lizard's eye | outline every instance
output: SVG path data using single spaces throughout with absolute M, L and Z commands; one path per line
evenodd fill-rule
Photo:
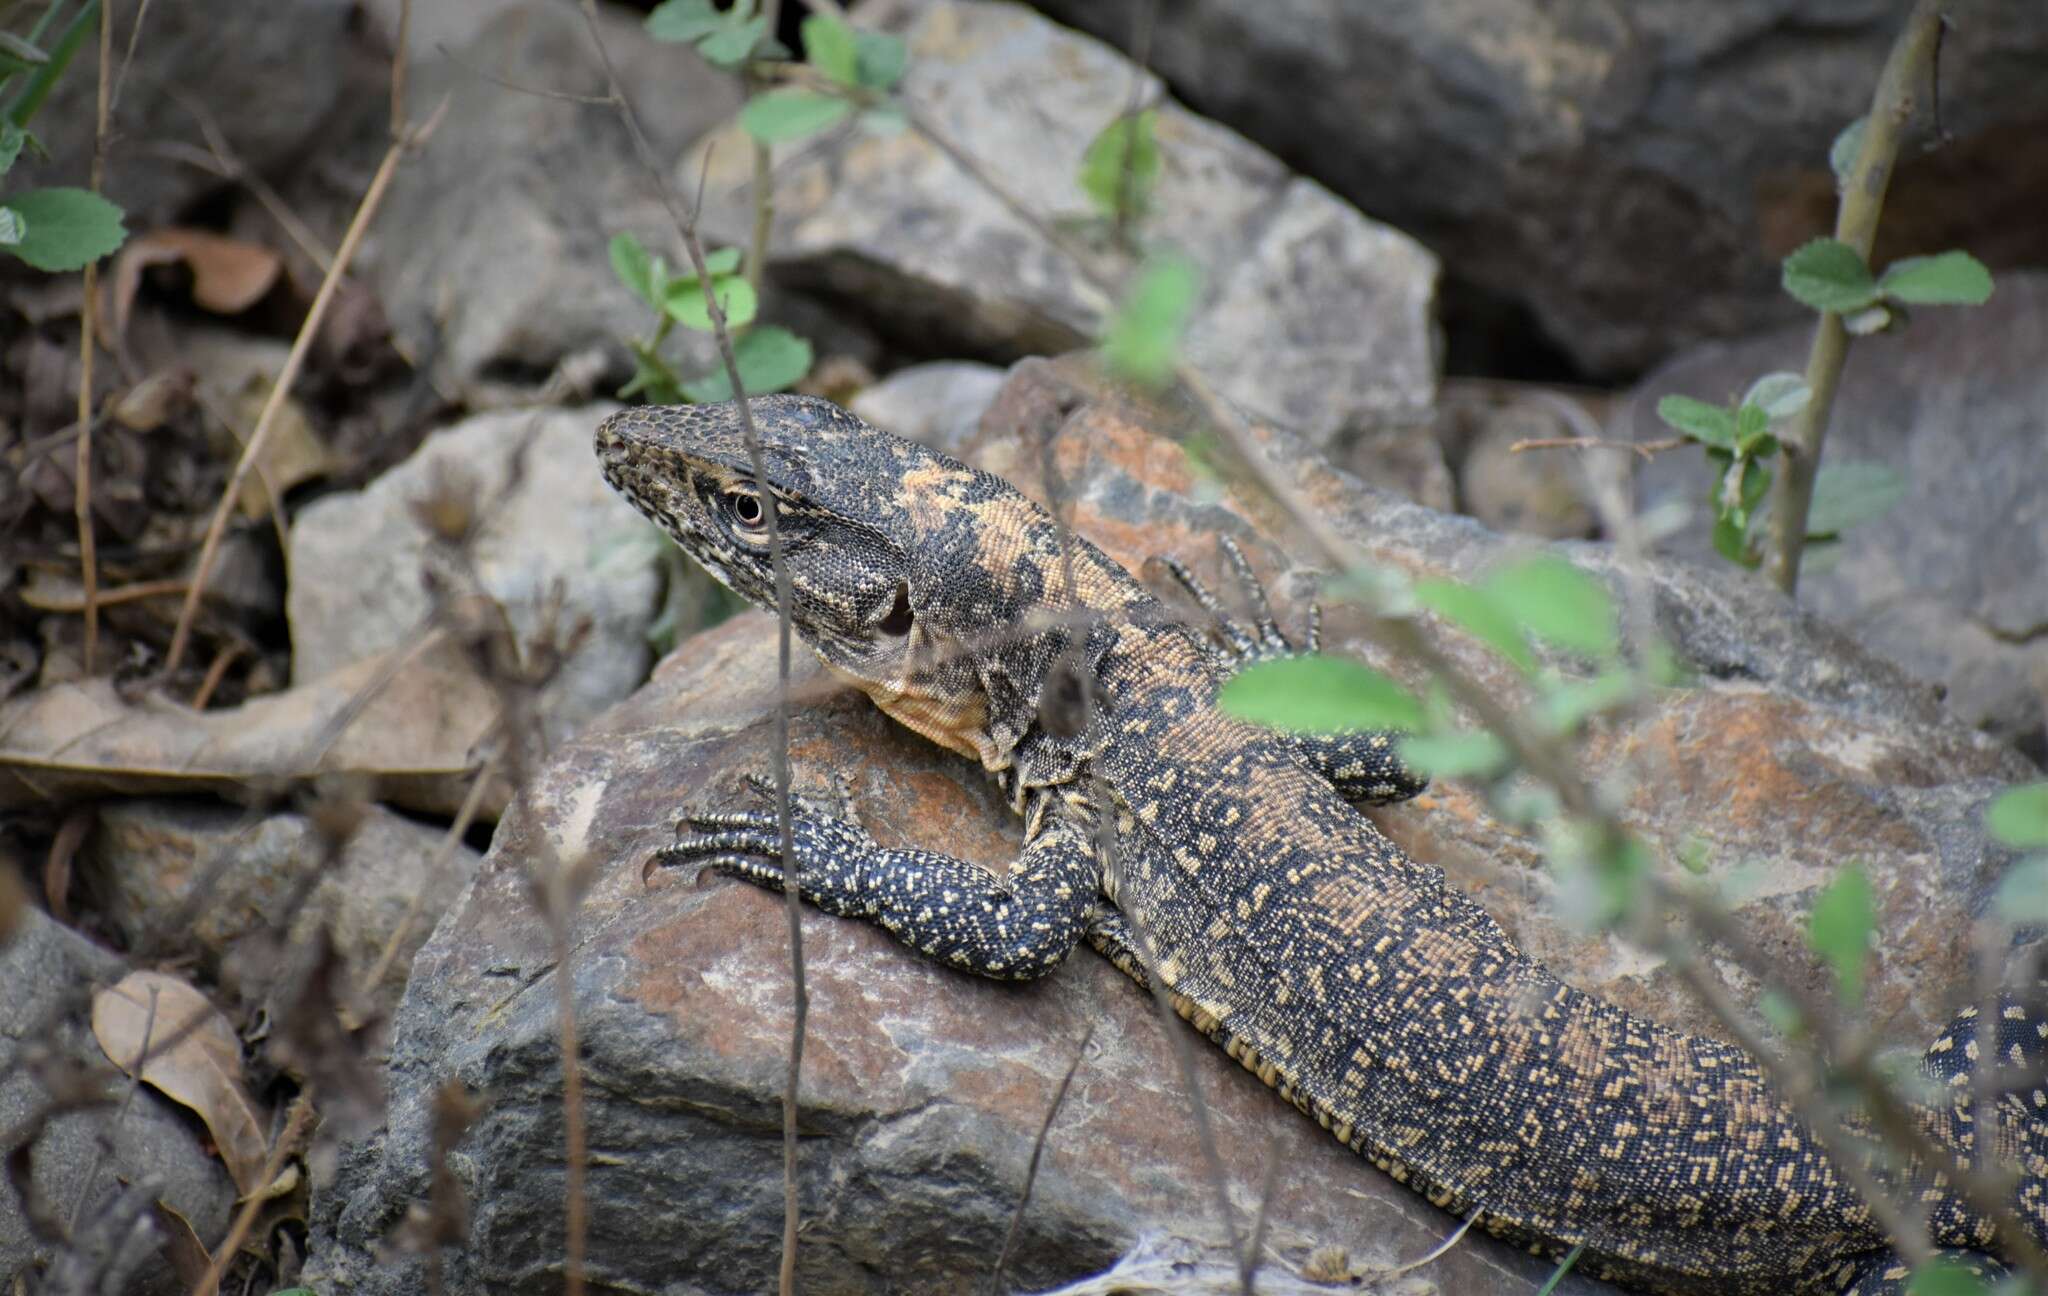
M 741 530 L 748 532 L 765 534 L 765 513 L 763 503 L 752 490 L 732 489 L 724 493 L 724 505 Z

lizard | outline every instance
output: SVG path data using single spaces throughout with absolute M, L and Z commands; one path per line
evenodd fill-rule
M 1353 1150 L 1439 1206 L 1518 1246 L 1555 1258 L 1577 1249 L 1582 1272 L 1654 1293 L 1902 1293 L 1910 1270 L 1828 1155 L 1747 1054 L 1717 1039 L 1673 1031 L 1565 984 L 1521 951 L 1485 910 L 1383 836 L 1353 801 L 1398 799 L 1421 788 L 1383 733 L 1303 741 L 1226 716 L 1215 703 L 1220 684 L 1247 660 L 1292 652 L 1241 554 L 1257 627 L 1224 621 L 1222 650 L 1109 557 L 1000 478 L 879 430 L 817 397 L 751 397 L 763 476 L 758 479 L 737 405 L 624 408 L 596 428 L 595 450 L 607 481 L 735 594 L 772 611 L 778 606 L 767 502 L 772 495 L 793 628 L 827 666 L 911 731 L 977 762 L 998 779 L 1024 823 L 1021 854 L 1003 876 L 933 851 L 882 848 L 860 825 L 807 800 L 791 807 L 794 875 L 802 899 L 830 913 L 874 922 L 931 960 L 984 977 L 1025 980 L 1049 974 L 1084 940 L 1144 987 L 1162 986 L 1178 1013 Z M 710 868 L 779 891 L 787 878 L 775 813 L 686 810 L 656 863 Z M 2018 1165 L 2010 1206 L 2034 1239 L 2048 1232 L 2048 1093 L 2000 1095 L 1995 1152 Z M 1995 1276 L 1994 1230 L 1934 1169 L 1877 1167 L 1888 1189 L 1918 1201 L 1934 1245 Z M 1937 1144 L 1970 1158 L 1976 1015 L 1966 1008 L 1924 1055 L 1923 1070 L 1955 1096 L 1916 1109 Z M 1996 1029 L 1997 1058 L 2039 1062 L 2048 1027 L 2008 1000 Z M 1078 719 L 1057 702 L 1077 664 L 1089 702 Z M 1183 566 L 1168 565 L 1206 609 L 1220 605 Z

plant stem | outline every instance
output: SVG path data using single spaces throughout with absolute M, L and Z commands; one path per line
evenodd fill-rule
M 1905 128 L 1916 107 L 1916 90 L 1930 75 L 1943 21 L 1944 0 L 1917 0 L 1888 56 L 1876 89 L 1856 162 L 1843 183 L 1835 235 L 1868 262 L 1881 210 Z M 1839 313 L 1822 311 L 1816 324 L 1805 377 L 1812 396 L 1783 442 L 1783 466 L 1773 486 L 1772 534 L 1766 569 L 1774 583 L 1789 596 L 1796 591 L 1811 498 L 1831 413 L 1850 339 Z

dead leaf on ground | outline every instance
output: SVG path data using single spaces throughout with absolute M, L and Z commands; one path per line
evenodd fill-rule
M 404 646 L 350 665 L 305 685 L 252 699 L 239 707 L 199 713 L 156 698 L 127 704 L 105 678 L 42 688 L 0 705 L 0 809 L 107 796 L 203 792 L 234 799 L 260 780 L 302 781 L 326 772 L 368 775 L 379 799 L 431 814 L 452 815 L 467 795 L 472 748 L 488 731 L 497 712 L 498 698 L 456 649 L 439 642 L 405 661 L 334 736 L 335 721 L 349 718 L 360 694 L 406 654 Z M 501 790 L 492 791 L 485 813 L 493 818 L 505 802 Z
M 132 1076 L 141 1058 L 141 1080 L 196 1112 L 205 1123 L 239 1191 L 245 1196 L 264 1188 L 262 1173 L 268 1156 L 267 1117 L 245 1090 L 241 1043 L 225 1016 L 189 983 L 168 974 L 138 970 L 93 997 L 92 1032 L 111 1061 Z
M 262 245 L 197 229 L 168 227 L 130 238 L 116 259 L 112 281 L 113 305 L 112 320 L 115 337 L 123 337 L 144 270 L 152 266 L 183 262 L 193 275 L 192 300 L 204 309 L 221 314 L 238 314 L 262 299 L 276 283 L 284 263 L 277 252 Z
M 175 1209 L 160 1199 L 155 1204 L 158 1225 L 165 1238 L 165 1250 L 178 1277 L 179 1286 L 188 1291 L 196 1287 L 211 1266 L 211 1256 L 189 1221 Z
M 257 470 L 245 479 L 236 503 L 243 515 L 257 519 L 268 514 L 273 490 L 279 498 L 299 483 L 331 472 L 336 460 L 298 401 L 287 395 L 281 404 L 257 462 Z M 263 407 L 269 399 L 274 376 L 251 377 L 241 391 L 233 395 L 227 413 L 234 421 L 227 431 L 233 436 L 236 457 L 259 421 Z

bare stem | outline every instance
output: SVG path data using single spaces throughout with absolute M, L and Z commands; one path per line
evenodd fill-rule
M 97 326 L 98 264 L 95 260 L 84 267 L 81 315 L 80 370 L 77 397 L 79 435 L 76 445 L 74 480 L 74 510 L 79 542 L 83 613 L 83 670 L 89 676 L 95 668 L 98 634 L 97 557 L 91 510 L 91 455 L 93 439 L 92 388 Z M 99 58 L 94 149 L 90 172 L 90 188 L 96 195 L 103 188 L 105 147 L 108 132 L 112 81 L 111 58 L 112 0 L 103 0 L 99 10 Z
M 1892 48 L 1879 79 L 1856 162 L 1843 184 L 1834 237 L 1850 246 L 1867 262 L 1905 127 L 1916 107 L 1916 90 L 1930 75 L 1942 28 L 1944 0 L 1917 0 Z M 1816 323 L 1805 376 L 1811 395 L 1783 442 L 1783 462 L 1773 486 L 1771 545 L 1766 561 L 1771 580 L 1789 596 L 1796 591 L 1813 488 L 1850 337 L 1838 312 L 1822 311 Z

